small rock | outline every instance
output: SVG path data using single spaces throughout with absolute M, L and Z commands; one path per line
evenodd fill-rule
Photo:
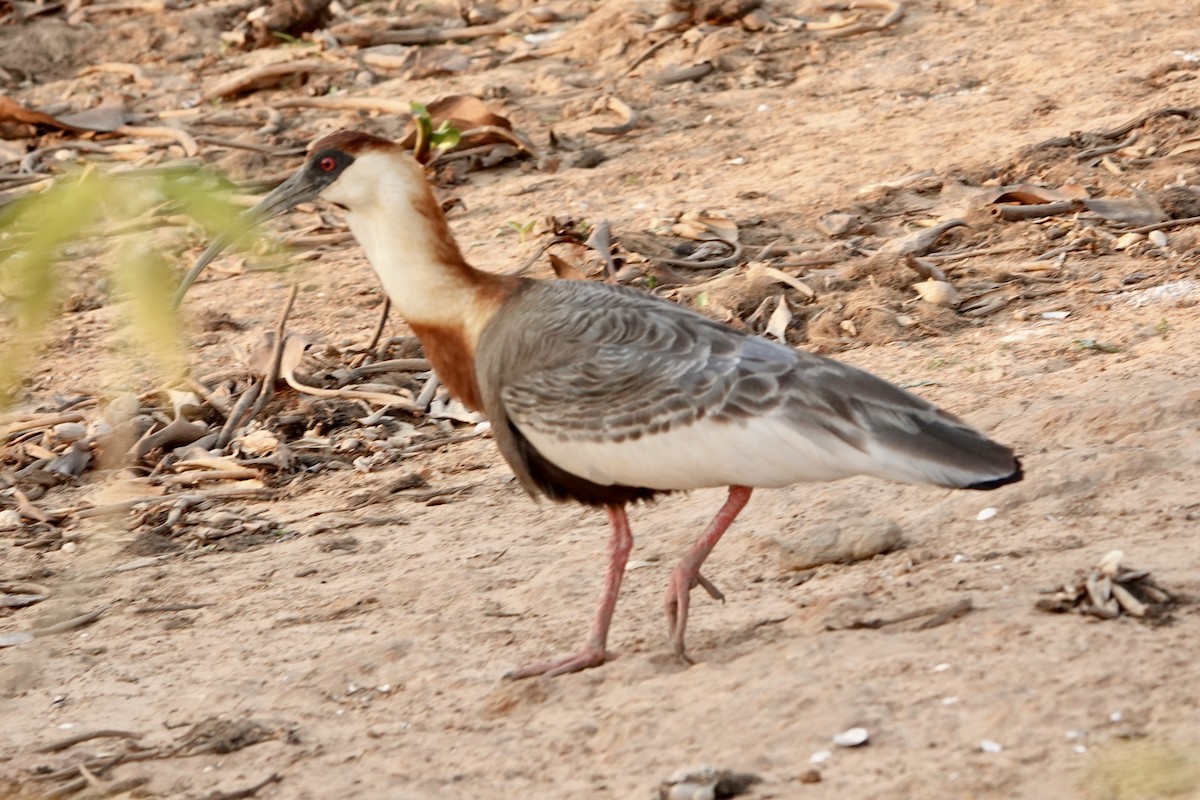
M 22 522 L 20 515 L 16 510 L 7 509 L 0 512 L 0 531 L 16 530 L 21 528 Z
M 832 753 L 827 750 L 822 750 L 813 753 L 810 757 L 810 762 L 814 764 L 821 764 L 827 762 L 832 757 Z
M 821 782 L 822 778 L 821 773 L 815 769 L 809 769 L 800 775 L 800 782 L 806 784 L 813 784 Z
M 913 285 L 914 289 L 923 301 L 933 304 L 952 308 L 958 306 L 961 302 L 961 296 L 954 286 L 948 282 L 930 279 Z
M 87 426 L 81 423 L 75 422 L 66 422 L 54 426 L 52 430 L 55 439 L 64 443 L 71 443 L 79 440 L 83 438 L 87 435 Z
M 796 571 L 830 563 L 850 563 L 901 548 L 904 543 L 901 529 L 894 520 L 865 517 L 836 523 L 830 523 L 813 526 L 802 532 L 776 541 L 780 551 L 781 566 L 787 571 Z
M 987 507 L 978 512 L 977 517 L 976 516 L 977 521 L 986 521 L 992 519 L 999 513 L 997 507 Z
M 989 753 L 998 753 L 1002 751 L 1003 747 L 1000 743 L 990 740 L 985 739 L 980 742 L 979 748 L 982 752 Z
M 1160 230 L 1156 230 L 1149 233 L 1148 236 L 1149 240 L 1157 247 L 1161 248 L 1166 247 L 1169 242 L 1167 234 Z
M 847 748 L 860 746 L 867 743 L 869 739 L 869 733 L 865 728 L 859 727 L 854 727 L 833 736 L 833 740 L 836 745 Z
M 835 238 L 845 236 L 860 229 L 862 225 L 862 221 L 857 215 L 838 211 L 833 211 L 822 215 L 817 222 L 817 227 L 830 237 Z

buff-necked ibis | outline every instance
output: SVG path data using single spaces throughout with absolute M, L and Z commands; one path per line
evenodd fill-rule
M 690 590 L 700 584 L 716 597 L 720 592 L 699 574 L 703 562 L 757 488 L 866 475 L 907 483 L 989 490 L 1022 479 L 1022 468 L 1014 453 L 938 407 L 860 369 L 735 330 L 688 309 L 634 289 L 594 282 L 501 276 L 476 269 L 465 261 L 419 164 L 399 145 L 363 132 L 340 131 L 314 141 L 305 165 L 248 214 L 258 222 L 320 196 L 340 207 L 395 308 L 423 343 L 426 355 L 449 390 L 467 406 L 485 413 L 501 454 L 529 494 L 605 508 L 610 524 L 609 558 L 602 596 L 586 643 L 578 653 L 517 669 L 509 677 L 561 674 L 598 666 L 608 658 L 607 637 L 632 540 L 625 507 L 667 492 L 728 486 L 728 500 L 672 572 L 665 598 L 669 633 L 675 653 L 683 659 Z M 226 242 L 217 241 L 188 275 L 188 284 Z

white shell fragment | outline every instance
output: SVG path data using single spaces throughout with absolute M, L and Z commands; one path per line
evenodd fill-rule
M 847 748 L 860 746 L 868 742 L 869 737 L 869 733 L 865 728 L 859 727 L 854 727 L 833 736 L 833 741 L 836 745 Z
M 1113 249 L 1119 251 L 1124 250 L 1136 243 L 1141 241 L 1146 238 L 1144 234 L 1130 232 L 1122 235 L 1117 238 L 1112 245 Z
M 987 507 L 978 512 L 976 519 L 979 521 L 986 521 L 992 519 L 999 513 L 998 508 L 994 507 Z
M 832 756 L 831 751 L 825 750 L 821 750 L 813 753 L 810 757 L 810 763 L 819 765 L 828 761 Z
M 989 753 L 1000 753 L 1003 749 L 1003 745 L 994 741 L 985 739 L 980 742 L 979 748 L 982 752 Z
M 1102 574 L 1111 578 L 1117 575 L 1124 557 L 1124 552 L 1121 550 L 1111 550 L 1100 561 L 1098 565 L 1098 569 Z

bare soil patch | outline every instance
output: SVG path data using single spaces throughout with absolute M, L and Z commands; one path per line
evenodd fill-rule
M 718 491 L 673 497 L 630 513 L 637 544 L 612 633 L 620 659 L 582 674 L 510 684 L 499 679 L 510 667 L 577 646 L 600 584 L 606 528 L 601 513 L 530 502 L 473 423 L 403 414 L 373 420 L 363 404 L 278 392 L 259 418 L 295 461 L 245 466 L 255 483 L 163 484 L 174 471 L 150 461 L 131 471 L 98 461 L 67 479 L 38 480 L 71 447 L 49 427 L 5 438 L 0 465 L 0 510 L 20 521 L 0 534 L 0 599 L 49 595 L 0 607 L 0 638 L 41 629 L 37 639 L 0 650 L 0 795 L 221 798 L 653 797 L 674 771 L 701 763 L 758 775 L 746 798 L 1200 798 L 1200 715 L 1195 688 L 1200 596 L 1200 228 L 1180 220 L 1200 216 L 1200 65 L 1194 9 L 1168 2 L 913 3 L 887 28 L 832 38 L 793 21 L 829 22 L 835 11 L 768 1 L 746 24 L 711 9 L 655 31 L 664 7 L 617 0 L 471 9 L 467 22 L 501 29 L 472 38 L 381 46 L 379 35 L 457 22 L 457 4 L 366 3 L 311 21 L 314 31 L 263 49 L 248 2 L 152 8 L 0 3 L 0 90 L 25 107 L 59 115 L 118 105 L 132 131 L 73 135 L 41 126 L 0 140 L 0 198 L 6 205 L 42 175 L 76 164 L 149 168 L 189 161 L 253 182 L 294 167 L 307 140 L 344 126 L 400 138 L 408 101 L 474 94 L 509 119 L 539 153 L 441 180 L 454 230 L 473 264 L 502 272 L 532 256 L 547 217 L 611 224 L 629 281 L 761 332 L 785 298 L 789 343 L 832 353 L 923 394 L 1023 453 L 1027 480 L 987 495 L 857 481 L 759 492 L 705 569 L 728 597 L 723 606 L 695 596 L 686 669 L 669 655 L 660 602 L 669 568 L 722 500 Z M 192 289 L 185 304 L 191 372 L 210 386 L 246 387 L 246 356 L 275 325 L 293 284 L 300 287 L 287 327 L 316 343 L 300 377 L 323 387 L 360 362 L 384 301 L 371 271 L 331 208 L 295 213 L 277 227 L 305 247 L 289 272 L 266 270 L 278 257 L 229 257 Z M 62 411 L 91 426 L 114 395 L 144 392 L 150 410 L 170 409 L 149 371 L 112 355 L 119 313 L 98 247 L 82 246 L 68 259 L 61 314 L 13 412 L 37 419 Z M 1145 620 L 1040 612 L 1036 604 L 1117 549 L 1180 599 L 1164 615 Z M 780 543 L 814 528 L 861 516 L 895 520 L 907 546 L 863 562 L 787 571 Z M 729 274 L 638 257 L 688 210 L 736 223 L 743 251 Z M 305 61 L 316 65 L 218 97 L 211 92 L 243 71 Z M 987 194 L 1015 186 L 1064 193 L 1054 214 Z M 928 304 L 912 288 L 933 267 L 958 294 L 957 305 Z M 416 395 L 425 383 L 418 369 L 355 378 Z M 169 254 L 183 271 L 206 243 L 198 230 L 174 239 Z M 402 321 L 391 320 L 389 359 L 421 358 Z M 939 623 L 862 624 L 965 605 Z M 602 264 L 580 247 L 552 251 L 597 278 Z M 621 124 L 609 95 L 637 112 L 637 125 L 618 135 L 591 132 Z M 831 737 L 855 726 L 870 732 L 865 746 L 837 748 Z M 669 238 L 669 258 L 685 260 L 695 241 Z M 921 234 L 953 218 L 963 221 L 925 242 Z M 191 138 L 141 132 L 167 125 Z M 530 274 L 554 275 L 544 256 Z

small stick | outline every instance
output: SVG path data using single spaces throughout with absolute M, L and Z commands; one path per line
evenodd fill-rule
M 191 610 L 196 610 L 211 607 L 213 603 L 180 603 L 157 606 L 145 606 L 134 609 L 134 613 L 142 614 L 159 613 L 167 613 Z
M 1128 232 L 1137 233 L 1146 233 L 1176 227 L 1180 227 L 1200 224 L 1200 216 L 1189 217 L 1174 219 L 1130 229 Z
M 425 372 L 431 370 L 432 366 L 428 359 L 416 358 L 398 359 L 378 361 L 355 368 L 346 375 L 342 385 L 347 385 L 368 374 L 393 371 L 402 372 Z
M 136 126 L 124 125 L 116 130 L 116 133 L 123 136 L 165 139 L 171 139 L 180 144 L 186 156 L 193 157 L 199 152 L 199 147 L 195 139 L 185 131 L 167 126 Z
M 292 309 L 299 290 L 299 283 L 292 285 L 289 296 L 281 312 L 276 326 L 274 347 L 267 374 L 264 376 L 263 389 L 259 394 L 249 416 L 249 421 L 257 418 L 274 392 L 274 386 L 279 376 L 286 336 L 286 323 Z
M 284 156 L 305 154 L 306 148 L 278 148 L 267 145 L 208 135 L 201 135 L 194 138 L 198 142 L 227 148 L 248 150 L 274 156 Z
M 215 449 L 222 450 L 228 445 L 247 410 L 255 403 L 259 395 L 265 391 L 264 385 L 266 381 L 256 381 L 251 387 L 242 393 L 223 426 L 214 445 Z
M 108 729 L 99 730 L 79 733 L 36 749 L 34 752 L 41 753 L 49 753 L 58 752 L 69 748 L 86 741 L 99 738 L 112 738 L 137 739 L 141 738 L 142 734 L 125 731 Z
M 1036 219 L 1078 211 L 1083 209 L 1082 204 L 1074 200 L 1052 202 L 1027 205 L 995 205 L 991 210 L 992 215 L 1004 221 L 1015 221 Z
M 37 638 L 69 632 L 89 624 L 97 620 L 112 607 L 112 602 L 88 612 L 52 625 L 41 628 L 33 629 L 30 633 L 33 637 Z
M 426 27 L 405 30 L 383 31 L 353 38 L 353 43 L 361 46 L 387 44 L 416 45 L 434 44 L 476 39 L 491 36 L 506 35 L 517 30 L 516 24 L 526 14 L 523 8 L 510 14 L 493 24 L 470 26 L 458 28 Z
M 616 97 L 610 96 L 607 101 L 607 108 L 623 118 L 623 122 L 615 126 L 599 126 L 590 128 L 588 132 L 602 135 L 619 136 L 631 131 L 639 124 L 639 116 L 628 104 Z
M 207 796 L 204 800 L 241 800 L 253 796 L 261 789 L 272 783 L 281 781 L 282 777 L 277 773 L 273 773 L 255 785 L 243 789 L 226 792 L 215 792 Z
M 83 422 L 85 418 L 84 414 L 74 413 L 52 414 L 48 415 L 42 414 L 28 415 L 23 419 L 19 417 L 2 431 L 0 431 L 0 439 L 22 432 L 44 428 L 50 428 L 60 423 L 73 422 Z
M 1075 156 L 1077 161 L 1082 162 L 1094 157 L 1101 156 L 1112 153 L 1134 144 L 1139 138 L 1139 131 L 1134 130 L 1127 139 L 1113 144 L 1096 147 L 1082 151 Z
M 372 336 L 365 349 L 373 351 L 380 342 L 383 331 L 386 325 L 391 306 L 391 302 L 389 297 L 385 296 L 380 317 Z M 376 355 L 377 359 L 382 360 L 386 354 L 388 344 L 384 343 L 379 349 Z
M 668 44 L 681 36 L 681 33 L 674 33 L 647 48 L 644 52 L 633 60 L 622 76 L 626 76 L 631 73 L 639 66 Z
M 189 376 L 187 381 L 190 388 L 198 394 L 202 396 L 207 403 L 219 413 L 222 417 L 227 419 L 231 410 L 229 404 L 215 397 L 211 391 L 202 383 L 195 378 Z
M 483 435 L 483 432 L 475 432 L 468 434 L 461 434 L 435 440 L 415 444 L 404 448 L 400 451 L 402 455 L 406 455 L 434 450 L 446 445 L 454 444 L 478 438 Z
M 711 269 L 731 266 L 739 262 L 743 253 L 743 249 L 741 243 L 730 243 L 720 239 L 723 244 L 733 246 L 733 252 L 729 255 L 722 258 L 704 261 L 693 261 L 681 259 L 663 258 L 648 256 L 651 260 L 657 263 L 669 266 L 682 267 L 693 269 Z
M 165 485 L 193 485 L 199 483 L 213 481 L 254 479 L 261 477 L 261 473 L 257 470 L 250 468 L 234 468 L 221 470 L 191 470 L 177 474 L 164 476 L 158 479 L 159 483 Z

